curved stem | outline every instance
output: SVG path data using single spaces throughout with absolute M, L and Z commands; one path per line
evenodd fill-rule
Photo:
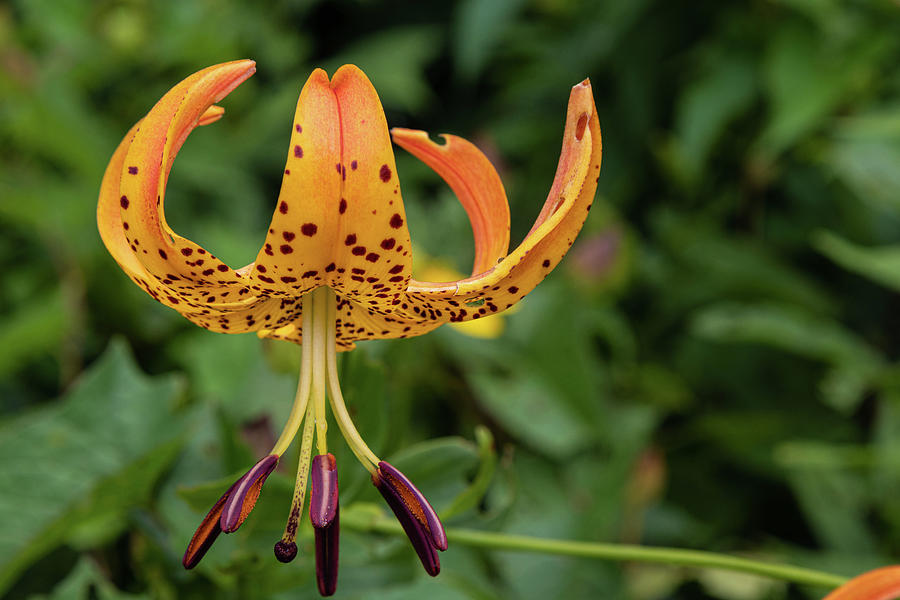
M 549 539 L 465 529 L 449 528 L 445 530 L 449 541 L 469 546 L 510 551 L 537 552 L 551 554 L 608 560 L 646 562 L 673 565 L 726 570 L 745 573 L 802 584 L 834 588 L 846 582 L 847 578 L 833 574 L 795 566 L 769 563 L 717 553 L 685 549 Z M 354 530 L 399 535 L 404 532 L 399 523 L 383 519 L 355 518 L 347 511 L 347 515 L 342 515 L 342 525 Z

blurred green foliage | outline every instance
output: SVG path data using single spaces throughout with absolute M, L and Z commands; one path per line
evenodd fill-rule
M 282 0 L 266 3 L 162 0 L 18 0 L 0 5 L 0 450 L 0 593 L 10 598 L 315 598 L 309 527 L 301 535 L 301 559 L 286 567 L 271 559 L 290 502 L 290 467 L 273 475 L 254 514 L 239 532 L 221 539 L 196 571 L 185 574 L 178 559 L 194 527 L 230 477 L 264 453 L 289 408 L 298 349 L 198 330 L 133 286 L 107 255 L 96 232 L 94 210 L 102 171 L 118 140 L 170 86 L 201 67 L 238 58 L 258 60 L 258 74 L 225 100 L 226 118 L 193 134 L 176 162 L 169 187 L 169 223 L 237 267 L 249 261 L 262 241 L 276 196 L 297 92 L 312 68 L 354 62 L 366 70 L 382 97 L 391 125 L 457 133 L 477 141 L 500 169 L 511 201 L 514 244 L 527 232 L 553 176 L 569 86 L 591 77 L 606 148 L 597 207 L 564 264 L 524 302 L 498 340 L 472 340 L 447 327 L 417 340 L 365 343 L 342 362 L 345 394 L 360 428 L 376 452 L 405 469 L 453 525 L 566 539 L 638 542 L 739 553 L 850 574 L 895 560 L 900 549 L 900 334 L 900 129 L 900 6 L 891 1 L 761 0 L 743 3 L 573 0 L 464 0 L 454 3 Z M 819 597 L 824 593 L 745 576 L 450 547 L 437 580 L 421 573 L 406 540 L 343 532 L 340 598 L 588 598 L 776 600 Z M 428 169 L 402 154 L 398 163 L 413 238 L 420 248 L 465 270 L 472 256 L 469 226 L 451 194 Z M 336 439 L 344 511 L 384 511 L 364 472 Z

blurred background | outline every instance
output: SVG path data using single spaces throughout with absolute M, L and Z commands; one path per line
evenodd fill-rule
M 9 598 L 315 598 L 311 534 L 304 525 L 299 560 L 285 567 L 270 554 L 288 512 L 294 458 L 270 479 L 254 514 L 237 534 L 222 537 L 195 571 L 184 572 L 179 559 L 196 525 L 230 480 L 264 453 L 290 407 L 300 353 L 290 345 L 209 333 L 155 302 L 129 281 L 101 246 L 94 219 L 101 172 L 121 137 L 173 84 L 202 67 L 242 57 L 258 61 L 258 73 L 225 100 L 226 118 L 194 132 L 176 160 L 168 190 L 168 222 L 236 267 L 251 261 L 262 242 L 279 187 L 297 94 L 312 68 L 358 63 L 379 91 L 391 125 L 454 133 L 476 141 L 500 170 L 510 199 L 515 246 L 535 219 L 554 174 L 569 87 L 590 76 L 603 132 L 605 153 L 595 208 L 570 254 L 547 281 L 479 338 L 449 327 L 418 339 L 363 343 L 342 362 L 343 391 L 371 448 L 406 471 L 453 526 L 554 538 L 667 545 L 733 553 L 849 574 L 892 562 L 900 555 L 900 295 L 900 5 L 891 1 L 762 0 L 727 2 L 512 0 L 441 2 L 318 1 L 16 0 L 0 5 L 0 593 Z M 827 591 L 727 573 L 450 547 L 437 580 L 423 574 L 407 541 L 343 528 L 338 598 L 581 598 L 773 600 L 819 598 Z M 398 167 L 420 276 L 429 268 L 467 270 L 474 254 L 466 215 L 437 175 L 398 150 Z M 337 439 L 344 515 L 386 510 L 364 472 Z

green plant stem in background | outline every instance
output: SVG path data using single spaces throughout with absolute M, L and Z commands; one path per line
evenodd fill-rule
M 608 560 L 645 562 L 741 572 L 801 584 L 835 588 L 846 582 L 847 578 L 833 574 L 789 565 L 775 564 L 710 552 L 673 548 L 548 539 L 456 528 L 447 528 L 446 533 L 450 542 L 469 546 L 509 551 L 533 552 Z M 358 513 L 354 513 L 346 518 L 342 515 L 342 526 L 359 531 L 398 535 L 404 533 L 399 523 L 385 519 L 369 519 Z

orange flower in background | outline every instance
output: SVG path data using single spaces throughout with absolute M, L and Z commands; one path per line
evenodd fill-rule
M 409 480 L 369 449 L 351 421 L 337 381 L 336 351 L 351 350 L 358 340 L 420 336 L 444 323 L 467 321 L 502 312 L 521 300 L 558 264 L 578 234 L 594 199 L 601 159 L 601 136 L 590 84 L 586 79 L 571 90 L 559 164 L 548 198 L 525 240 L 509 255 L 509 209 L 501 180 L 487 158 L 472 144 L 457 136 L 446 136 L 444 145 L 431 141 L 425 132 L 388 128 L 378 96 L 366 76 L 354 65 L 341 66 L 331 79 L 318 68 L 300 91 L 281 190 L 265 243 L 253 262 L 236 270 L 168 227 L 164 216 L 165 187 L 175 156 L 192 129 L 218 120 L 225 111 L 214 105 L 255 72 L 255 62 L 243 60 L 217 65 L 195 73 L 170 90 L 128 134 L 116 150 L 104 175 L 98 207 L 98 228 L 108 250 L 130 278 L 154 298 L 204 328 L 223 333 L 255 332 L 261 337 L 288 340 L 304 346 L 298 390 L 288 423 L 272 450 L 232 486 L 213 507 L 193 537 L 183 560 L 186 568 L 194 567 L 221 531 L 236 531 L 253 507 L 264 482 L 303 425 L 301 456 L 292 508 L 284 536 L 275 547 L 277 558 L 286 562 L 296 555 L 295 537 L 308 479 L 312 479 L 310 513 L 316 534 L 317 581 L 323 596 L 335 592 L 338 560 L 338 485 L 333 456 L 327 451 L 326 397 L 345 439 L 402 524 L 428 573 L 436 575 L 441 567 L 436 552 L 447 548 L 446 536 L 434 510 Z M 391 140 L 433 168 L 452 187 L 470 218 L 475 241 L 475 260 L 471 276 L 446 284 L 411 279 L 412 253 Z M 317 455 L 310 460 L 315 437 Z
M 900 566 L 891 566 L 873 570 L 856 577 L 827 595 L 823 600 L 895 600 L 900 598 Z

